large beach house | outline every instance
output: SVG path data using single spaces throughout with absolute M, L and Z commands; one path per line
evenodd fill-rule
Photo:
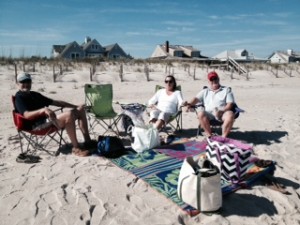
M 65 45 L 53 45 L 52 50 L 52 56 L 55 58 L 59 57 L 61 58 L 68 59 L 72 59 L 95 58 L 104 58 L 113 59 L 128 58 L 132 58 L 132 57 L 124 52 L 124 51 L 117 43 L 106 46 L 101 46 L 99 42 L 95 39 L 92 40 L 90 37 L 86 37 L 84 42 L 80 45 L 75 41 Z
M 200 51 L 192 46 L 178 45 L 170 45 L 168 40 L 166 43 L 164 44 L 157 45 L 154 51 L 151 56 L 151 58 L 165 58 L 169 57 L 186 58 L 206 58 L 208 57 L 202 56 L 201 57 Z

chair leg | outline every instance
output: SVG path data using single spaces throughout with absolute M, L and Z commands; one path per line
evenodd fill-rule
M 197 131 L 196 137 L 199 137 L 201 135 L 202 137 L 202 134 L 201 129 L 202 129 L 200 125 L 199 124 Z
M 22 137 L 20 133 L 20 131 L 18 131 L 19 140 L 21 151 L 21 153 L 24 153 L 23 150 Z
M 117 125 L 121 118 L 121 116 L 117 117 L 119 118 L 114 119 L 110 119 L 109 122 L 107 122 L 104 120 L 99 119 L 95 118 L 90 118 L 88 119 L 90 128 L 91 129 L 94 136 L 97 140 L 99 134 L 101 133 L 95 133 L 95 127 L 98 125 L 104 129 L 106 131 L 100 135 L 104 135 L 109 132 L 113 132 L 115 135 L 119 136 L 120 134 L 119 130 Z
M 64 141 L 65 142 L 63 138 L 63 132 L 64 128 L 63 130 L 62 128 L 60 132 L 58 132 L 59 138 L 59 147 L 57 151 L 56 151 L 54 155 L 57 156 L 60 154 L 60 150 L 62 145 L 62 141 Z
M 32 135 L 34 134 L 27 135 L 24 133 L 20 131 L 18 131 L 20 144 L 21 149 L 21 153 L 24 153 L 22 141 L 22 137 L 23 138 L 27 141 L 27 148 L 26 153 L 29 152 L 29 147 L 31 146 L 33 150 L 32 154 L 33 153 L 38 150 L 41 150 L 46 152 L 51 155 L 57 155 L 57 151 L 54 153 L 46 149 L 44 146 L 47 146 L 51 141 L 55 141 L 59 146 L 60 149 L 62 141 L 64 141 L 65 142 L 62 136 L 63 130 L 54 133 L 42 136 Z M 49 140 L 47 140 L 45 139 L 49 138 Z M 56 136 L 57 134 L 58 136 L 58 137 Z

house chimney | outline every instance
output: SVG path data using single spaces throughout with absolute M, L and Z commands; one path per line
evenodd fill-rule
M 91 41 L 91 38 L 88 36 L 85 37 L 85 42 L 86 44 Z
M 291 49 L 287 49 L 287 53 L 288 55 L 292 55 L 293 54 L 293 50 Z
M 166 41 L 165 48 L 166 52 L 169 53 L 169 41 Z

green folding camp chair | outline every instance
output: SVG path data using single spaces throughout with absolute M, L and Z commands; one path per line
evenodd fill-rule
M 100 132 L 97 133 L 95 130 L 98 125 L 104 129 L 104 133 L 101 134 L 103 135 L 108 132 L 112 132 L 118 136 L 119 136 L 118 123 L 121 118 L 121 116 L 114 111 L 112 103 L 113 103 L 113 91 L 112 84 L 106 84 L 102 85 L 96 84 L 85 84 L 85 102 L 87 111 L 87 115 L 91 131 L 94 135 L 96 139 Z
M 176 114 L 172 115 L 167 123 L 163 128 L 164 132 L 165 130 L 168 134 L 168 131 L 167 126 L 169 125 L 170 126 L 172 131 L 174 132 L 178 132 L 182 131 L 182 112 L 181 107 L 177 112 Z M 155 90 L 155 92 L 165 87 L 158 85 L 156 85 Z M 181 91 L 181 87 L 179 84 L 175 89 Z

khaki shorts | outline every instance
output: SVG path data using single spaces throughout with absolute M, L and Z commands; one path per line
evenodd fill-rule
M 150 121 L 154 119 L 159 120 L 163 120 L 165 123 L 169 121 L 170 117 L 174 114 L 168 113 L 166 113 L 161 111 L 157 109 L 153 110 L 150 113 Z

